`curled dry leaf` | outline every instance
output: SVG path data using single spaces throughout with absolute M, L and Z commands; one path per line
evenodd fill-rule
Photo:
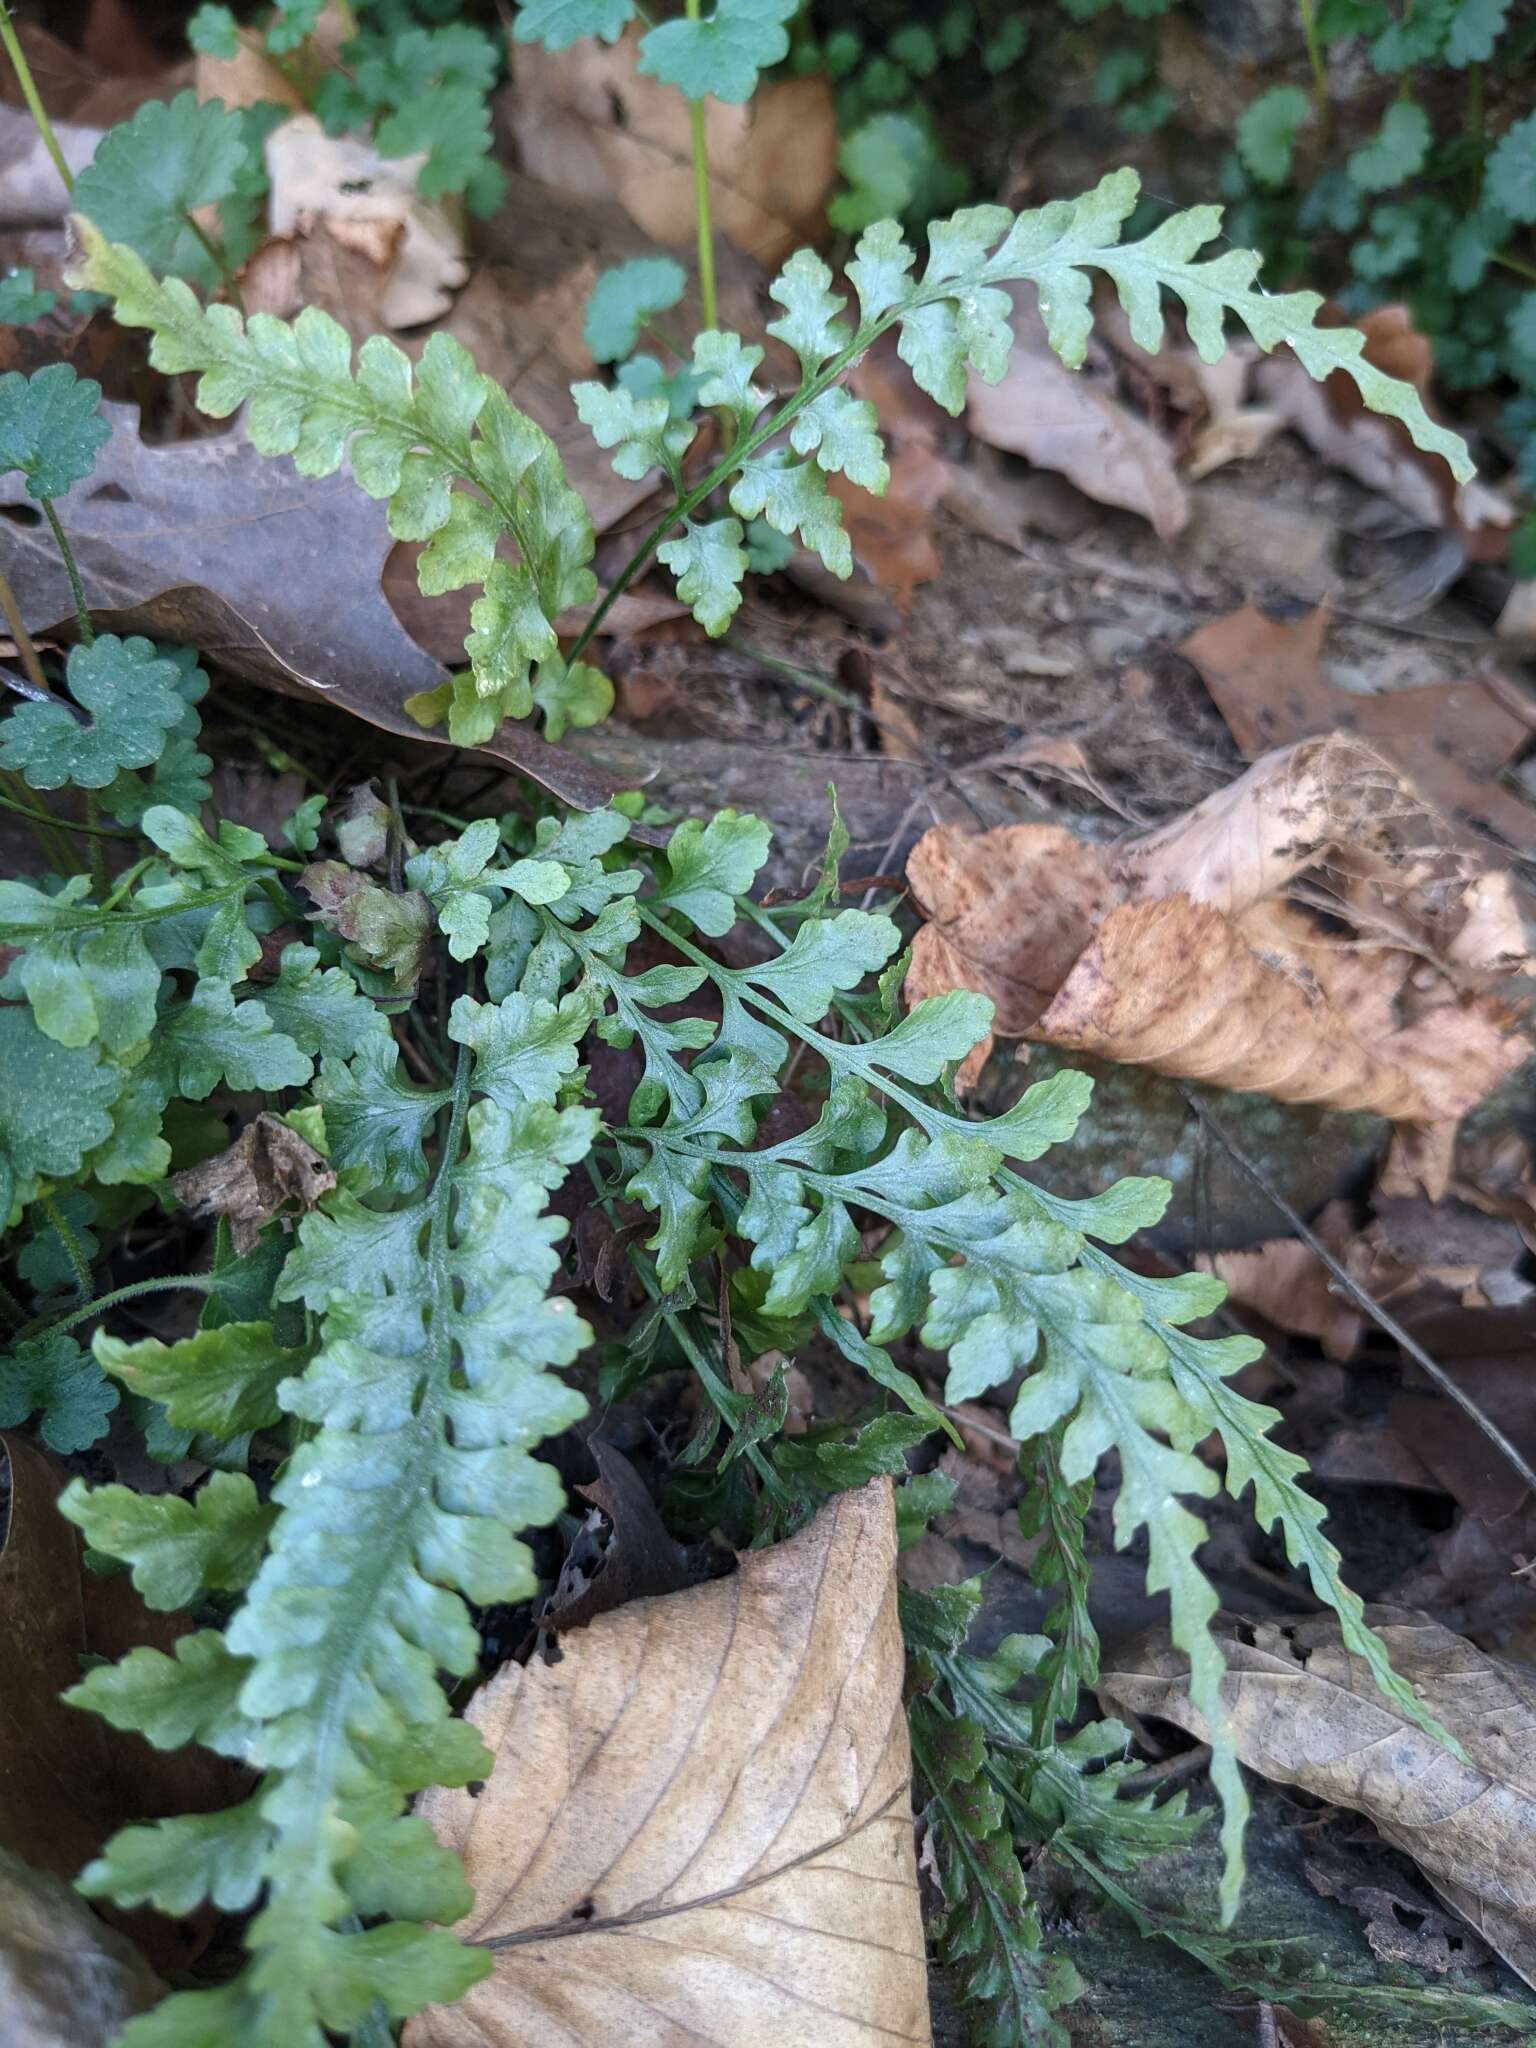
M 172 1191 L 196 1215 L 222 1215 L 229 1221 L 234 1251 L 242 1256 L 253 1248 L 265 1223 L 293 1204 L 298 1213 L 307 1213 L 323 1195 L 336 1187 L 336 1176 L 324 1157 L 278 1116 L 264 1110 L 244 1127 L 233 1144 L 215 1157 L 170 1177 Z
M 973 434 L 991 446 L 1026 457 L 1036 467 L 1060 472 L 1097 502 L 1130 510 L 1145 518 L 1164 540 L 1180 532 L 1189 519 L 1189 504 L 1168 444 L 1116 398 L 1105 352 L 1091 345 L 1087 365 L 1077 372 L 1066 369 L 1048 343 L 1033 285 L 1012 285 L 1014 338 L 1003 381 L 991 385 L 973 374 L 968 386 L 967 422 Z
M 1367 1111 L 1446 1132 L 1528 1055 L 1509 1004 L 1472 986 L 1464 955 L 1483 950 L 1471 927 L 1483 901 L 1462 861 L 1434 854 L 1433 816 L 1378 754 L 1339 738 L 1275 751 L 1230 787 L 1166 826 L 1112 849 L 1085 844 L 1057 826 L 1008 826 L 969 838 L 958 827 L 936 826 L 913 849 L 907 876 L 930 921 L 917 934 L 906 988 L 909 1002 L 962 986 L 994 999 L 994 1031 L 1290 1101 Z M 1317 875 L 1328 911 L 1357 922 L 1353 939 L 1281 899 L 1303 874 Z M 970 1055 L 957 1080 L 971 1086 L 986 1055 L 986 1043 Z M 1383 929 L 1383 903 L 1393 907 L 1395 924 Z
M 1445 1900 L 1528 1982 L 1536 1985 L 1536 1760 L 1529 1737 L 1536 1706 L 1536 1678 L 1523 1667 L 1494 1659 L 1426 1617 L 1398 1608 L 1368 1610 L 1396 1670 L 1466 1752 L 1460 1759 L 1399 1713 L 1358 1661 L 1344 1650 L 1332 1617 L 1291 1624 L 1255 1624 L 1221 1644 L 1228 1670 L 1221 1686 L 1229 1733 L 1244 1764 L 1272 1781 L 1299 1786 L 1321 1799 L 1366 1814 L 1387 1841 L 1411 1857 Z M 1188 1700 L 1184 1660 L 1161 1635 L 1149 1635 L 1106 1658 L 1098 1690 L 1122 1709 L 1171 1721 L 1203 1740 L 1209 1731 Z
M 1254 385 L 1265 406 L 1278 413 L 1318 454 L 1390 499 L 1420 525 L 1453 529 L 1472 559 L 1502 560 L 1507 530 L 1518 517 L 1512 504 L 1478 480 L 1458 487 L 1443 457 L 1417 449 L 1401 423 L 1366 410 L 1352 381 L 1338 371 L 1316 384 L 1288 349 L 1257 366 Z M 1366 335 L 1365 359 L 1386 373 L 1412 384 L 1432 412 L 1433 349 L 1415 328 L 1408 308 L 1389 304 L 1351 321 Z
M 91 475 L 55 502 L 82 574 L 88 606 L 98 627 L 195 645 L 227 671 L 302 698 L 327 702 L 387 732 L 431 747 L 447 744 L 443 735 L 424 732 L 402 709 L 404 698 L 439 684 L 444 670 L 407 635 L 381 592 L 380 568 L 392 545 L 383 508 L 357 488 L 346 468 L 321 481 L 299 478 L 289 459 L 261 456 L 238 430 L 155 448 L 143 443 L 135 408 L 108 403 L 103 409 L 113 429 Z M 74 636 L 74 609 L 65 571 L 47 528 L 0 520 L 0 561 L 34 637 Z M 621 784 L 527 729 L 507 723 L 480 752 L 508 763 L 580 809 L 600 807 Z M 0 506 L 30 506 L 15 474 L 0 481 Z
M 863 2048 L 930 2041 L 924 1951 L 913 1846 L 891 1491 L 886 1480 L 837 1498 L 791 1541 L 746 1555 L 735 1575 L 602 1615 L 563 1642 L 559 1663 L 504 1667 L 468 1709 L 496 1762 L 480 1793 L 430 1791 L 418 1807 L 464 1860 L 478 1903 L 458 1934 L 492 1948 L 495 1971 L 454 2007 L 431 2007 L 406 2027 L 406 2048 L 606 2047 L 643 2040 L 657 2048 Z
M 688 104 L 674 89 L 636 71 L 636 31 L 611 46 L 589 37 L 556 54 L 535 45 L 519 45 L 506 108 L 523 169 L 544 183 L 595 198 L 615 198 L 650 238 L 685 246 L 694 238 L 694 198 Z M 771 82 L 741 106 L 706 98 L 703 104 L 715 226 L 737 247 L 772 267 L 821 232 L 823 204 L 836 176 L 837 137 L 831 86 L 821 76 Z
M 1461 836 L 1484 844 L 1491 835 L 1529 856 L 1536 853 L 1536 810 L 1499 786 L 1498 775 L 1531 738 L 1533 710 L 1506 703 L 1504 690 L 1480 680 L 1365 693 L 1342 689 L 1330 680 L 1322 664 L 1328 612 L 1321 606 L 1293 620 L 1277 620 L 1250 603 L 1196 631 L 1179 650 L 1194 664 L 1245 759 L 1252 760 L 1277 745 L 1337 731 L 1356 736 L 1382 753 Z

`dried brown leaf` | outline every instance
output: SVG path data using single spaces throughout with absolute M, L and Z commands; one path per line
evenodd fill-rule
M 296 696 L 333 705 L 384 731 L 433 747 L 447 744 L 445 735 L 424 732 L 401 708 L 406 697 L 440 683 L 443 668 L 410 639 L 381 592 L 379 571 L 391 547 L 384 509 L 359 490 L 346 469 L 319 481 L 300 478 L 288 459 L 261 456 L 238 430 L 154 448 L 141 441 L 135 408 L 108 404 L 104 409 L 114 429 L 90 476 L 57 501 L 97 628 L 152 636 L 199 647 L 227 671 Z M 74 610 L 66 575 L 47 529 L 0 518 L 0 560 L 34 637 L 74 636 Z M 509 722 L 478 752 L 508 763 L 581 809 L 600 807 L 620 785 L 582 759 Z M 29 505 L 14 474 L 0 480 L 0 508 Z
M 1322 606 L 1294 621 L 1274 620 L 1250 603 L 1196 631 L 1180 650 L 1194 663 L 1244 757 L 1251 760 L 1274 746 L 1334 731 L 1354 736 L 1380 751 L 1459 835 L 1492 836 L 1528 854 L 1536 852 L 1536 810 L 1499 786 L 1497 775 L 1529 741 L 1531 727 L 1478 680 L 1365 694 L 1341 689 L 1329 679 L 1321 662 L 1328 615 Z
M 323 1194 L 335 1188 L 337 1177 L 324 1158 L 281 1118 L 264 1110 L 245 1126 L 233 1144 L 210 1160 L 171 1176 L 169 1184 L 180 1201 L 196 1215 L 221 1215 L 229 1221 L 234 1251 L 242 1256 L 253 1248 L 264 1224 L 293 1204 L 292 1213 L 307 1213 Z
M 1382 1695 L 1364 1665 L 1345 1651 L 1332 1616 L 1295 1624 L 1258 1623 L 1222 1644 L 1228 1670 L 1221 1689 L 1228 1733 L 1244 1763 L 1263 1776 L 1367 1815 L 1387 1841 L 1411 1857 L 1444 1899 L 1528 1982 L 1536 1984 L 1536 1771 L 1530 1734 L 1536 1714 L 1536 1679 L 1528 1669 L 1488 1657 L 1469 1642 L 1423 1616 L 1402 1609 L 1376 1608 L 1369 1613 L 1396 1670 L 1467 1752 L 1460 1761 Z M 1152 1635 L 1107 1658 L 1098 1689 L 1121 1708 L 1168 1720 L 1204 1740 L 1209 1731 L 1188 1700 L 1186 1660 L 1160 1635 Z
M 429 1792 L 420 1804 L 443 1840 L 464 1855 L 478 1905 L 458 1933 L 493 1948 L 495 1972 L 454 2007 L 431 2007 L 406 2027 L 406 2048 L 487 2048 L 487 2044 L 649 2042 L 655 2048 L 876 2048 L 877 2042 L 929 2043 L 926 1977 L 912 1835 L 890 1487 L 886 1480 L 836 1499 L 790 1542 L 745 1555 L 735 1575 L 606 1614 L 563 1642 L 559 1663 L 504 1667 L 468 1709 L 497 1762 L 482 1791 Z
M 78 1681 L 85 1656 L 111 1662 L 144 1642 L 167 1653 L 189 1624 L 185 1615 L 149 1614 L 124 1576 L 104 1578 L 82 1569 L 79 1535 L 54 1508 L 65 1475 L 43 1451 L 17 1434 L 0 1435 L 0 1457 L 9 1469 L 9 1518 L 0 1559 L 0 1640 L 5 1644 L 6 1674 L 0 1689 L 0 1851 L 11 1851 L 36 1867 L 71 1880 L 122 1823 L 225 1805 L 242 1796 L 251 1779 L 242 1769 L 198 1748 L 164 1753 L 63 1703 L 59 1695 Z M 106 1918 L 129 1931 L 159 1969 L 185 1968 L 207 1944 L 217 1917 L 210 1908 L 176 1923 L 147 1909 L 127 1915 L 107 1909 Z
M 1358 1038 L 1349 1017 L 1315 1001 L 1297 978 L 1264 962 L 1229 919 L 1203 905 L 1178 897 L 1113 910 L 1029 1035 L 1048 1043 L 1233 1089 L 1262 1091 L 1279 1100 L 1367 1110 L 1396 1120 L 1425 1121 L 1433 1113 L 1428 1095 L 1385 1046 L 1379 1052 Z M 1523 1044 L 1496 1078 L 1524 1059 Z
M 1363 1328 L 1363 1315 L 1337 1287 L 1328 1268 L 1307 1245 L 1294 1238 L 1281 1238 L 1243 1249 L 1197 1254 L 1195 1264 L 1224 1281 L 1231 1303 L 1258 1314 L 1280 1331 L 1316 1339 L 1328 1358 L 1347 1361 L 1357 1348 Z M 1346 1251 L 1354 1234 L 1346 1203 L 1332 1203 L 1315 1222 L 1317 1233 L 1337 1258 Z
M 506 110 L 524 170 L 549 185 L 597 198 L 616 198 L 647 235 L 663 244 L 688 245 L 694 237 L 694 193 L 688 108 L 675 90 L 635 70 L 636 33 L 633 29 L 616 46 L 586 38 L 556 55 L 535 45 L 520 46 Z M 836 176 L 837 139 L 831 88 L 823 77 L 771 82 L 743 105 L 703 101 L 715 226 L 738 248 L 773 266 L 822 229 L 822 207 Z
M 1026 457 L 1035 467 L 1060 472 L 1097 502 L 1130 510 L 1145 518 L 1163 539 L 1177 535 L 1189 520 L 1189 505 L 1168 444 L 1117 399 L 1102 351 L 1079 371 L 1067 371 L 1048 343 L 1032 285 L 1013 286 L 1014 340 L 1005 377 L 996 385 L 970 377 L 966 420 L 974 435 L 991 446 Z

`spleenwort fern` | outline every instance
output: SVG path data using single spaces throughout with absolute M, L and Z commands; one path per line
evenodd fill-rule
M 546 1369 L 571 1363 L 590 1334 L 564 1299 L 546 1297 L 562 1226 L 543 1215 L 548 1192 L 590 1145 L 597 1120 L 588 1109 L 556 1110 L 523 1061 L 515 1109 L 488 1098 L 469 1050 L 461 1051 L 432 1186 L 395 1209 L 375 1209 L 347 1192 L 305 1223 L 276 1293 L 323 1316 L 320 1346 L 307 1366 L 272 1382 L 270 1341 L 241 1376 L 239 1421 L 265 1427 L 286 1413 L 312 1426 L 272 1491 L 278 1512 L 260 1569 L 232 1580 L 205 1543 L 182 1593 L 251 1584 L 223 1638 L 205 1631 L 173 1661 L 147 1649 L 85 1679 L 70 1698 L 155 1737 L 162 1713 L 184 1707 L 168 1737 L 209 1736 L 265 1773 L 257 1794 L 234 1811 L 126 1831 L 84 1875 L 87 1894 L 178 1910 L 203 1895 L 234 1911 L 269 1893 L 247 1936 L 253 1960 L 240 1980 L 217 1991 L 180 1995 L 128 2029 L 125 2045 L 254 2042 L 319 2048 L 325 2029 L 354 2030 L 377 1997 L 396 2018 L 467 1989 L 489 1962 L 420 1920 L 454 1921 L 470 1903 L 456 1863 L 403 1808 L 409 1794 L 430 1783 L 463 1784 L 489 1768 L 481 1743 L 448 1713 L 436 1673 L 473 1671 L 479 1640 L 463 1604 L 522 1599 L 536 1587 L 519 1531 L 551 1519 L 561 1503 L 557 1480 L 529 1449 L 578 1418 L 584 1403 Z M 89 1490 L 76 1481 L 62 1504 L 97 1549 L 125 1555 L 117 1488 Z M 166 1409 L 172 1422 L 190 1418 L 214 1343 L 188 1346 Z M 186 1729 L 184 1663 L 195 1654 L 207 1717 Z M 139 1520 L 172 1524 L 188 1512 L 175 1496 L 138 1502 Z M 138 1353 L 101 1345 L 103 1362 L 132 1382 Z M 389 1918 L 368 1932 L 341 1931 L 351 1915 Z M 263 1514 L 250 1490 L 245 1519 Z

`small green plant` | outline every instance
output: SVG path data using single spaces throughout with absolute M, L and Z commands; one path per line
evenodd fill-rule
M 1389 300 L 1406 301 L 1417 327 L 1433 344 L 1437 375 L 1452 390 L 1498 392 L 1503 400 L 1498 430 L 1511 455 L 1515 481 L 1528 496 L 1536 493 L 1536 116 L 1525 115 L 1494 131 L 1485 109 L 1491 79 L 1528 79 L 1536 49 L 1536 23 L 1511 16 L 1504 0 L 1416 0 L 1398 14 L 1371 0 L 1302 0 L 1302 18 L 1311 66 L 1311 90 L 1277 85 L 1252 103 L 1240 119 L 1225 179 L 1235 233 L 1260 245 L 1278 273 L 1334 277 L 1344 309 L 1359 315 Z M 1346 135 L 1333 100 L 1330 55 L 1362 57 L 1388 94 L 1373 133 Z M 1533 513 L 1513 537 L 1511 557 L 1518 574 L 1536 574 L 1536 518 Z
M 295 812 L 283 853 L 232 822 L 207 823 L 196 653 L 94 632 L 81 592 L 78 643 L 0 727 L 1 800 L 39 831 L 44 872 L 0 885 L 0 1204 L 11 1227 L 0 1423 L 35 1417 L 56 1449 L 89 1445 L 125 1396 L 156 1457 L 196 1453 L 213 1470 L 192 1498 L 73 1481 L 61 1503 L 94 1552 L 124 1562 L 150 1606 L 197 1608 L 195 1632 L 86 1673 L 68 1697 L 163 1748 L 195 1740 L 251 1766 L 257 1786 L 236 1808 L 125 1829 L 80 1878 L 90 1897 L 249 1914 L 242 1974 L 131 2022 L 122 2048 L 322 2048 L 463 1992 L 490 1963 L 445 1931 L 469 1906 L 459 1867 L 407 1808 L 417 1790 L 483 1777 L 488 1757 L 442 1688 L 476 1670 L 475 1610 L 537 1591 L 525 1535 L 561 1508 L 554 1468 L 535 1455 L 584 1405 L 561 1375 L 592 1339 L 564 1292 L 552 1194 L 575 1172 L 607 1211 L 648 1218 L 628 1268 L 654 1310 L 603 1365 L 609 1395 L 679 1363 L 694 1372 L 704 1417 L 673 1493 L 676 1514 L 747 1543 L 782 1536 L 833 1492 L 890 1473 L 950 1421 L 890 1347 L 909 1338 L 947 1363 L 946 1404 L 1023 1377 L 1011 1412 L 1055 1604 L 1048 1639 L 983 1670 L 960 1656 L 965 1615 L 910 1620 L 923 1681 L 913 1728 L 949 1905 L 938 1941 L 1026 2031 L 1072 1993 L 1070 1971 L 1046 1961 L 1011 1843 L 1030 1825 L 1148 1847 L 1184 1838 L 1183 1810 L 1126 1799 L 1101 1734 L 1060 1737 L 1097 1669 L 1082 1535 L 1088 1483 L 1105 1452 L 1119 1456 L 1118 1543 L 1143 1542 L 1211 1731 L 1230 1915 L 1241 1879 L 1245 1790 L 1224 1728 L 1197 1499 L 1223 1483 L 1194 1447 L 1218 1433 L 1228 1487 L 1275 1531 L 1384 1689 L 1422 1719 L 1343 1582 L 1297 1459 L 1268 1440 L 1274 1416 L 1228 1384 L 1258 1346 L 1189 1333 L 1223 1294 L 1210 1278 L 1147 1279 L 1108 1251 L 1160 1216 L 1167 1185 L 1138 1179 L 1074 1202 L 1020 1171 L 1073 1137 L 1090 1084 L 1066 1072 L 984 1123 L 958 1109 L 947 1077 L 989 1027 L 990 1003 L 958 992 L 901 1010 L 902 936 L 889 917 L 839 907 L 840 823 L 808 893 L 766 908 L 750 894 L 771 847 L 763 822 L 731 811 L 677 825 L 661 854 L 629 843 L 638 801 L 586 814 L 430 815 L 436 838 L 418 845 L 397 802 Z M 242 407 L 254 445 L 320 477 L 346 462 L 420 556 L 424 591 L 477 587 L 465 669 L 416 710 L 470 743 L 537 709 L 553 729 L 603 713 L 606 683 L 584 658 L 612 600 L 656 559 L 709 632 L 723 631 L 739 601 L 752 519 L 850 567 L 829 473 L 884 484 L 879 419 L 841 380 L 888 330 L 924 390 L 958 411 L 969 372 L 999 378 L 1010 346 L 1008 281 L 1032 280 L 1056 351 L 1082 360 L 1094 272 L 1113 283 L 1142 346 L 1157 347 L 1168 293 L 1211 358 L 1233 317 L 1322 376 L 1336 370 L 1465 476 L 1466 453 L 1305 294 L 1267 295 L 1246 252 L 1199 258 L 1219 216 L 1201 208 L 1122 243 L 1138 185 L 1128 172 L 1029 214 L 978 206 L 930 226 L 923 265 L 891 220 L 864 228 L 840 292 L 820 257 L 797 253 L 770 287 L 800 379 L 786 396 L 756 383 L 762 345 L 708 325 L 671 389 L 647 384 L 633 346 L 675 301 L 677 275 L 658 266 L 609 282 L 587 315 L 595 352 L 632 373 L 576 386 L 576 406 L 623 476 L 660 478 L 666 509 L 600 600 L 590 520 L 549 439 L 443 334 L 413 363 L 383 337 L 358 350 L 324 313 L 250 318 L 155 270 L 146 242 L 212 289 L 229 267 L 177 224 L 234 175 L 213 120 L 162 109 L 186 146 L 164 215 L 117 242 L 82 217 L 82 278 L 218 418 Z M 228 1135 L 207 1107 L 233 1094 L 262 1110 L 333 1184 L 300 1218 L 269 1213 L 239 1252 L 223 1223 L 196 1269 L 93 1291 L 116 1234 Z M 23 474 L 79 583 L 54 501 L 87 476 L 104 433 L 95 388 L 62 367 L 0 380 L 0 461 Z M 647 33 L 646 61 L 692 94 L 741 92 L 783 49 L 781 0 L 725 0 Z M 804 1438 L 783 1436 L 784 1380 L 749 1401 L 724 1369 L 721 1287 L 738 1341 L 789 1355 L 817 1334 L 862 1374 L 864 1413 Z M 102 1318 L 155 1291 L 201 1303 L 196 1325 L 172 1342 L 119 1338 Z M 627 0 L 537 0 L 519 34 L 620 33 Z M 613 1123 L 591 1104 L 584 1060 L 594 1043 L 638 1050 L 642 1077 Z M 762 1121 L 786 1089 L 805 1105 L 800 1133 L 767 1143 Z M 931 1476 L 897 1491 L 909 1526 L 942 1501 Z M 699 406 L 725 423 L 713 457 L 694 462 Z M 742 929 L 757 946 L 724 965 L 715 943 Z M 593 608 L 568 644 L 555 623 L 574 604 Z M 870 1312 L 849 1313 L 855 1268 Z

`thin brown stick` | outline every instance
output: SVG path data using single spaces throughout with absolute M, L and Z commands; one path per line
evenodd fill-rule
M 1260 1190 L 1322 1264 L 1349 1299 L 1399 1345 L 1442 1392 L 1455 1402 L 1519 1475 L 1527 1487 L 1536 1494 L 1536 1473 L 1514 1444 L 1496 1424 L 1378 1301 L 1359 1285 L 1290 1204 L 1234 1142 L 1204 1104 L 1181 1085 L 1185 1102 L 1241 1172 Z

